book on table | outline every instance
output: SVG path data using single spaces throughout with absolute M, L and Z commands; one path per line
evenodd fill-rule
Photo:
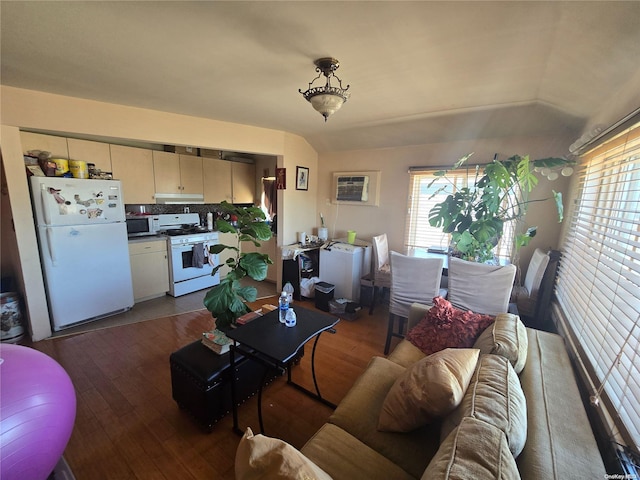
M 231 343 L 231 340 L 227 337 L 225 333 L 217 329 L 209 331 L 203 333 L 203 335 L 201 343 L 210 349 L 215 353 L 220 355 L 225 353 L 229 351 Z

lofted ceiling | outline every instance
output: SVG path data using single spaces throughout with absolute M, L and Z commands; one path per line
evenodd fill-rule
M 286 131 L 301 135 L 319 152 L 422 144 L 467 139 L 580 132 L 587 119 L 601 109 L 611 96 L 637 73 L 640 63 L 640 2 L 578 1 L 526 2 L 314 1 L 124 1 L 1 1 L 1 82 L 5 85 Z M 333 56 L 341 62 L 337 75 L 350 86 L 351 98 L 326 122 L 299 94 L 315 76 L 314 58 Z

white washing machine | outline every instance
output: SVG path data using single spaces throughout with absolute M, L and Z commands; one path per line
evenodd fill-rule
M 365 254 L 367 247 L 365 246 L 352 245 L 347 243 L 335 243 L 325 249 L 320 249 L 320 255 L 319 276 L 322 281 L 335 285 L 334 298 L 345 298 L 355 302 L 359 302 L 360 296 L 360 280 L 363 274 L 363 268 Z

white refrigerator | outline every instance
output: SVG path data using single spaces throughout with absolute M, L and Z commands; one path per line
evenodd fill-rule
M 41 262 L 44 274 L 51 321 L 54 332 L 78 323 L 96 319 L 129 310 L 134 304 L 127 235 L 121 182 L 116 180 L 89 180 L 83 179 L 33 176 L 31 180 L 31 189 L 38 239 Z

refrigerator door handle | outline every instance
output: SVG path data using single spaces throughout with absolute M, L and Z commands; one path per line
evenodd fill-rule
M 49 249 L 50 256 L 52 263 L 53 266 L 57 266 L 57 260 L 55 255 L 53 238 L 52 237 L 52 229 L 48 227 L 47 226 L 46 231 L 47 241 Z
M 41 185 L 40 194 L 40 198 L 43 211 L 45 224 L 50 225 L 51 223 L 51 217 L 49 207 L 47 202 L 46 193 L 47 189 L 46 185 L 42 184 Z

